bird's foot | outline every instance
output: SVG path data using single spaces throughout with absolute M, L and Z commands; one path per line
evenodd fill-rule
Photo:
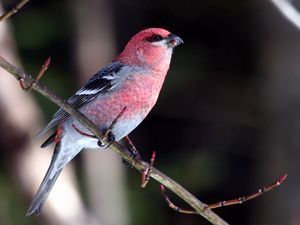
M 97 137 L 95 135 L 86 133 L 87 132 L 84 132 L 78 128 L 77 128 L 75 124 L 72 124 L 72 126 L 75 130 L 77 132 L 81 135 L 87 137 L 97 139 Z
M 141 158 L 140 154 L 139 153 L 135 147 L 133 146 L 131 146 L 128 150 L 128 151 L 131 155 L 133 159 L 138 160 L 142 159 Z M 122 159 L 122 162 L 125 167 L 127 167 L 134 166 L 125 160 L 123 159 Z
M 110 129 L 108 129 L 104 131 L 104 135 L 103 140 L 105 140 L 105 141 L 109 143 L 107 144 L 104 143 L 100 140 L 98 140 L 97 145 L 102 148 L 108 148 L 115 140 L 115 136 Z
M 97 144 L 97 145 L 102 148 L 108 148 L 115 140 L 115 136 L 112 132 L 113 129 L 117 122 L 123 115 L 126 109 L 126 105 L 112 122 L 109 127 L 105 130 L 104 131 L 104 135 L 103 140 L 105 140 L 109 143 L 108 144 L 104 144 L 100 139 Z
M 112 130 L 108 129 L 106 130 L 105 130 L 103 139 L 101 140 L 104 140 L 109 143 L 107 144 L 104 143 L 100 140 L 98 140 L 97 145 L 101 148 L 108 148 L 115 140 L 115 135 L 110 131 Z M 97 137 L 95 135 L 86 133 L 82 131 L 78 128 L 74 125 L 76 124 L 72 124 L 72 126 L 77 132 L 83 136 L 91 138 L 97 139 Z
M 128 150 L 131 155 L 133 159 L 137 160 L 141 160 L 141 157 L 138 151 L 133 143 L 129 137 L 130 136 L 125 136 L 125 138 L 124 139 L 128 146 L 127 145 Z M 130 163 L 123 159 L 122 160 L 123 165 L 127 167 L 132 166 L 134 166 L 130 164 Z

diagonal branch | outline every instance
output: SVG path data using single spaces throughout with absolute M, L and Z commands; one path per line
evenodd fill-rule
M 297 10 L 292 4 L 289 0 L 270 0 L 274 5 L 286 19 L 299 29 L 300 29 L 300 14 Z
M 42 82 L 37 81 L 30 75 L 21 69 L 11 64 L 4 59 L 0 55 L 0 66 L 9 73 L 13 75 L 17 80 L 23 79 L 25 85 L 31 85 L 32 83 L 32 88 L 62 108 L 67 112 L 77 119 L 80 123 L 90 130 L 99 140 L 105 144 L 110 144 L 105 140 L 103 139 L 103 135 L 99 129 L 86 117 L 81 113 L 75 109 L 53 91 L 46 86 L 41 83 Z M 211 210 L 206 208 L 206 204 L 203 203 L 185 189 L 179 184 L 158 170 L 154 168 L 152 168 L 150 176 L 168 188 L 189 204 L 198 214 L 202 216 L 215 225 L 225 225 L 229 224 L 226 222 Z M 119 144 L 119 143 L 115 142 L 110 145 L 111 149 L 117 153 L 124 159 L 130 163 L 133 167 L 140 171 L 144 171 L 145 169 L 149 168 L 149 164 L 141 160 L 133 158 L 131 153 Z
M 18 10 L 19 10 L 30 0 L 23 0 L 21 1 L 13 8 L 12 9 L 1 16 L 0 17 L 0 22 L 5 20 L 6 19 L 7 19 L 14 14 L 18 12 Z

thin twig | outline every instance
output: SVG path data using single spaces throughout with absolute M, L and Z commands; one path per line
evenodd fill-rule
M 44 74 L 48 68 L 51 62 L 51 57 L 48 57 L 47 59 L 42 66 L 38 74 L 31 84 L 30 84 L 27 86 L 25 85 L 24 80 L 22 77 L 19 81 L 19 82 L 22 89 L 26 91 L 29 91 L 36 82 L 39 81 Z
M 229 224 L 220 217 L 212 211 L 210 209 L 206 209 L 206 204 L 203 203 L 176 182 L 158 170 L 153 167 L 150 176 L 168 188 L 189 204 L 198 214 L 202 216 L 215 225 L 224 225 Z M 50 100 L 62 108 L 71 115 L 75 118 L 83 125 L 93 133 L 97 136 L 97 138 L 106 144 L 110 144 L 105 140 L 103 140 L 103 135 L 96 125 L 95 125 L 86 117 L 81 113 L 75 109 L 68 103 L 60 97 L 54 92 L 40 82 L 36 82 L 32 88 L 43 95 Z M 110 148 L 117 153 L 124 159 L 134 166 L 138 171 L 143 171 L 147 168 L 149 168 L 149 164 L 140 160 L 133 158 L 131 153 L 118 143 L 116 142 L 111 144 Z M 0 66 L 5 70 L 14 76 L 17 80 L 23 78 L 25 83 L 30 84 L 34 79 L 30 75 L 26 73 L 21 69 L 11 64 L 4 59 L 0 55 Z
M 290 1 L 286 0 L 270 0 L 280 12 L 286 19 L 299 29 L 300 29 L 300 15 L 296 8 L 294 7 Z
M 229 200 L 225 201 L 222 201 L 215 203 L 210 204 L 205 207 L 208 209 L 212 209 L 229 206 L 240 204 L 258 197 L 267 192 L 277 187 L 283 183 L 287 177 L 287 174 L 285 174 L 276 181 L 269 185 L 265 186 L 257 191 L 249 195 Z M 172 202 L 168 196 L 163 185 L 160 185 L 161 194 L 162 194 L 168 204 L 169 207 L 174 210 L 180 213 L 189 214 L 198 214 L 197 211 L 190 209 L 186 209 L 179 207 Z
M 156 156 L 156 151 L 153 151 L 152 154 L 150 161 L 149 167 L 144 171 L 142 172 L 141 179 L 141 187 L 144 188 L 145 188 L 148 183 L 150 179 L 151 174 L 153 166 Z
M 30 1 L 28 0 L 21 0 L 15 7 L 5 13 L 1 16 L 0 17 L 0 22 L 5 20 L 7 19 L 14 14 L 18 12 L 18 10 L 19 10 L 28 2 Z
M 218 202 L 218 203 L 209 204 L 207 207 L 207 208 L 212 209 L 217 208 L 234 205 L 239 204 L 241 204 L 245 202 L 253 199 L 258 197 L 271 190 L 277 187 L 282 184 L 287 177 L 287 174 L 285 174 L 276 181 L 269 185 L 259 189 L 259 190 L 249 195 L 230 200 Z
M 51 62 L 51 57 L 48 57 L 42 66 L 36 78 L 37 81 L 39 81 L 44 74 L 48 68 Z
M 169 207 L 174 210 L 180 213 L 189 214 L 198 214 L 195 210 L 187 209 L 180 207 L 179 207 L 172 202 L 168 196 L 165 190 L 164 184 L 163 186 L 161 183 L 160 187 L 161 193 L 163 196 L 165 200 L 168 204 Z
M 125 142 L 129 145 L 129 150 L 131 153 L 133 157 L 133 158 L 137 159 L 141 159 L 141 157 L 138 151 L 132 141 L 129 137 L 128 135 L 124 137 Z

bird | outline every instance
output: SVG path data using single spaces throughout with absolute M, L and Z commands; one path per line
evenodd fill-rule
M 137 33 L 130 39 L 121 53 L 89 79 L 76 93 L 66 101 L 82 113 L 95 124 L 104 132 L 108 129 L 114 119 L 124 110 L 122 115 L 111 129 L 110 136 L 112 141 L 120 141 L 134 130 L 145 118 L 156 103 L 167 73 L 169 69 L 173 51 L 175 47 L 183 43 L 183 39 L 163 28 L 147 28 Z M 56 127 L 56 131 L 43 143 L 41 147 L 45 147 L 54 142 L 55 146 L 52 158 L 48 169 L 26 213 L 27 216 L 34 214 L 39 215 L 54 184 L 64 167 L 82 150 L 88 148 L 104 148 L 105 144 L 95 138 L 90 138 L 93 134 L 73 117 L 61 108 L 53 115 L 52 120 L 39 132 L 38 136 L 43 135 L 51 129 Z

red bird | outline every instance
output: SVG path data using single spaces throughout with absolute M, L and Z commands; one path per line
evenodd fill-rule
M 104 67 L 91 78 L 87 81 L 88 82 L 67 101 L 85 115 L 104 132 L 126 106 L 126 109 L 113 128 L 110 136 L 112 140 L 118 141 L 125 137 L 141 123 L 156 103 L 158 97 L 170 64 L 173 48 L 184 42 L 177 36 L 164 29 L 158 28 L 149 28 L 142 31 L 133 36 L 124 49 L 112 62 Z M 54 115 L 52 121 L 40 132 L 40 136 L 55 126 L 59 126 L 58 130 L 41 146 L 44 147 L 48 145 L 58 138 L 50 165 L 44 178 L 27 212 L 27 215 L 35 214 L 39 214 L 55 182 L 65 165 L 70 161 L 84 148 L 95 148 L 104 147 L 106 146 L 95 138 L 91 138 L 84 134 L 93 134 L 74 118 L 62 109 L 59 109 Z

